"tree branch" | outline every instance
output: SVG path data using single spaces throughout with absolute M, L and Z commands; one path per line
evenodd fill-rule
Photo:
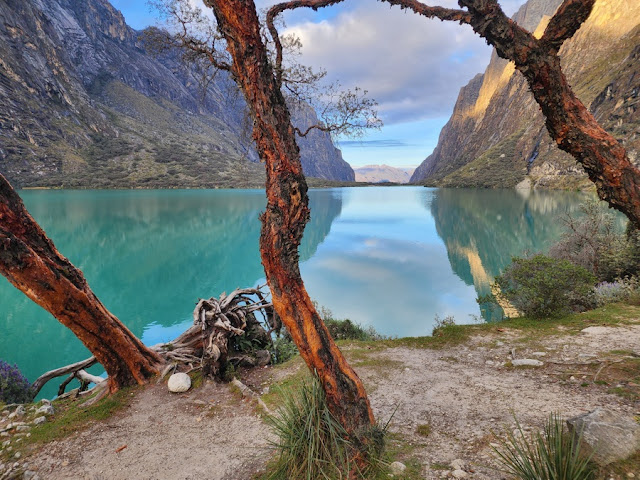
M 557 52 L 564 42 L 573 36 L 589 16 L 593 9 L 596 0 L 565 0 L 551 19 L 541 39 Z
M 503 58 L 513 61 L 516 65 L 521 66 L 526 64 L 530 52 L 538 46 L 539 42 L 532 34 L 507 17 L 496 0 L 458 0 L 459 5 L 467 8 L 471 16 L 470 24 L 476 33 L 487 40 L 489 44 L 495 47 L 498 54 Z

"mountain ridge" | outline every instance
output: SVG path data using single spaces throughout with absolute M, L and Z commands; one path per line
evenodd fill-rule
M 510 188 L 520 184 L 551 188 L 571 188 L 592 187 L 585 174 L 571 156 L 559 150 L 547 133 L 541 112 L 521 74 L 514 71 L 513 66 L 498 58 L 494 50 L 488 70 L 472 79 L 461 91 L 450 119 L 441 132 L 438 145 L 418 168 L 410 180 L 432 186 Z M 591 110 L 602 125 L 625 145 L 632 161 L 637 161 L 640 148 L 640 119 L 637 108 L 640 73 L 640 64 L 637 60 L 640 47 L 640 3 L 633 0 L 597 0 L 592 14 L 579 31 L 562 48 L 560 53 L 565 73 L 576 94 Z M 514 17 L 517 22 L 539 35 L 561 0 L 529 0 Z
M 145 51 L 140 34 L 127 25 L 123 16 L 106 0 L 79 2 L 72 0 L 7 0 L 0 5 L 0 100 L 6 107 L 0 114 L 0 171 L 17 187 L 138 188 L 264 186 L 264 170 L 250 141 L 250 130 L 247 126 L 244 102 L 227 75 L 219 74 L 208 87 L 205 97 L 191 71 L 170 55 L 152 56 Z M 341 181 L 354 181 L 354 173 L 326 133 L 316 131 L 300 142 L 303 169 L 307 175 Z M 318 121 L 312 108 L 291 109 L 293 122 L 304 128 Z

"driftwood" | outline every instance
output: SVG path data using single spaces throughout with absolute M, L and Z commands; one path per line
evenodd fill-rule
M 224 293 L 218 298 L 202 299 L 198 301 L 193 313 L 193 325 L 173 341 L 153 346 L 151 350 L 158 353 L 167 363 L 159 376 L 159 382 L 168 374 L 179 369 L 187 372 L 196 369 L 201 369 L 205 375 L 219 378 L 223 376 L 227 363 L 231 361 L 245 365 L 251 363 L 242 361 L 248 355 L 242 353 L 239 343 L 248 348 L 267 348 L 272 344 L 271 333 L 280 331 L 281 324 L 266 293 L 262 291 L 262 287 L 244 289 L 236 289 L 228 295 Z M 38 378 L 33 385 L 34 397 L 48 381 L 61 376 L 68 375 L 59 387 L 58 396 L 63 396 L 66 388 L 73 379 L 77 379 L 82 383 L 75 395 L 84 394 L 89 384 L 94 383 L 101 394 L 107 379 L 89 374 L 84 370 L 97 363 L 95 356 L 85 360 L 47 372 Z M 257 315 L 261 315 L 262 321 L 258 320 Z
M 65 387 L 75 377 L 76 373 L 89 367 L 97 363 L 97 359 L 93 356 L 87 359 L 64 367 L 49 371 L 40 376 L 32 385 L 34 398 L 46 383 L 54 378 L 69 374 L 71 375 L 63 384 Z M 60 395 L 64 393 L 64 389 L 57 394 Z

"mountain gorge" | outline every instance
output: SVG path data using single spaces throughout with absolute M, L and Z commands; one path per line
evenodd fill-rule
M 146 52 L 141 34 L 127 26 L 123 16 L 105 0 L 6 0 L 0 3 L 0 100 L 4 107 L 0 112 L 0 172 L 18 187 L 136 188 L 264 186 L 264 170 L 252 145 L 245 104 L 230 78 L 220 72 L 204 91 L 193 73 L 172 55 L 152 56 Z M 303 169 L 307 175 L 331 180 L 354 181 L 354 173 L 326 133 L 315 130 L 300 142 Z M 294 123 L 304 129 L 318 121 L 312 108 L 301 107 L 292 112 Z
M 452 116 L 441 132 L 438 144 L 431 155 L 417 168 L 410 181 L 433 185 L 455 187 L 514 187 L 518 185 L 553 188 L 578 188 L 590 185 L 585 173 L 571 156 L 559 150 L 547 133 L 542 115 L 524 79 L 512 64 L 498 57 L 494 50 L 487 71 L 472 79 L 460 92 Z M 640 139 L 640 3 L 636 0 L 597 0 L 592 14 L 575 36 L 564 45 L 560 52 L 565 73 L 576 93 L 603 126 L 624 144 L 632 161 L 639 162 Z M 540 36 L 550 19 L 562 0 L 530 0 L 513 16 L 517 23 Z

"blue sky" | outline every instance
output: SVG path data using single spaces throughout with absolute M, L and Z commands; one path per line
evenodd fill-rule
M 450 116 L 459 91 L 475 74 L 482 72 L 488 63 L 491 50 L 470 28 L 453 23 L 426 19 L 373 0 L 349 0 L 338 5 L 315 12 L 307 9 L 285 13 L 286 31 L 299 35 L 303 44 L 301 63 L 328 70 L 328 81 L 338 81 L 349 89 L 357 86 L 366 90 L 379 104 L 379 115 L 385 123 L 381 131 L 372 131 L 360 140 L 338 139 L 344 158 L 354 167 L 370 164 L 385 164 L 404 167 L 416 166 L 429 155 L 435 146 L 441 129 Z M 129 25 L 138 30 L 158 22 L 144 0 L 111 0 L 112 4 L 123 13 Z M 525 0 L 500 0 L 504 9 L 510 16 Z M 429 3 L 456 8 L 456 0 L 441 0 Z M 277 2 L 273 0 L 257 0 L 257 8 L 265 8 Z M 196 5 L 202 0 L 189 0 Z

